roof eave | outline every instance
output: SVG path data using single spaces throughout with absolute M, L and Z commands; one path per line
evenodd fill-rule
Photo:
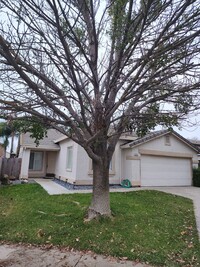
M 55 144 L 56 144 L 67 139 L 69 139 L 69 137 L 65 136 L 63 136 L 53 141 Z
M 24 145 L 22 146 L 24 150 L 28 149 L 44 151 L 59 151 L 60 149 L 60 147 L 43 146 L 38 145 L 40 146 L 25 145 Z
M 134 141 L 129 143 L 129 144 L 124 145 L 124 147 L 122 144 L 121 148 L 133 148 L 138 146 L 142 144 L 144 144 L 148 142 L 158 138 L 159 137 L 163 136 L 167 134 L 172 133 L 172 131 L 170 130 L 166 130 L 166 131 L 161 133 L 158 135 L 156 135 L 146 139 L 147 140 L 141 140 L 141 142 L 139 142 L 136 144 L 132 144 Z M 134 140 L 136 141 L 138 140 Z

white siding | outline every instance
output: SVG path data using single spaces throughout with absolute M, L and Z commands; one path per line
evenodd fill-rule
M 134 149 L 129 148 L 131 149 L 126 149 L 122 150 L 122 180 L 124 179 L 128 179 L 130 180 L 132 185 L 135 186 L 140 185 L 140 157 L 138 153 L 138 148 L 132 148 Z
M 92 161 L 89 157 L 85 151 L 81 146 L 77 146 L 77 168 L 76 183 L 79 184 L 92 184 L 93 182 L 92 169 Z M 112 170 L 110 171 L 110 175 L 109 180 L 110 184 L 119 184 L 121 180 L 121 151 L 120 146 L 121 145 L 117 144 L 114 155 L 113 154 L 112 165 Z
M 55 171 L 56 159 L 58 155 L 58 152 L 49 152 L 48 150 L 47 155 L 47 173 L 51 173 L 55 174 Z
M 66 180 L 71 183 L 72 183 L 76 180 L 77 168 L 77 147 L 78 145 L 71 140 L 69 139 L 67 139 L 61 142 L 60 143 L 60 150 L 57 157 L 55 165 L 55 174 L 56 178 L 62 179 L 62 180 L 66 181 Z M 72 156 L 72 170 L 67 170 L 67 149 L 68 147 L 72 147 L 73 151 Z
M 80 146 L 78 146 L 77 149 L 77 160 L 76 158 L 78 165 L 77 163 L 77 168 L 76 183 L 79 184 L 92 184 L 92 175 L 89 175 L 90 171 L 91 165 L 90 159 L 84 149 Z
M 57 157 L 55 166 L 55 170 L 56 178 L 62 179 L 62 180 L 66 181 L 67 178 L 70 183 L 76 182 L 76 184 L 93 184 L 91 164 L 91 160 L 83 148 L 72 141 L 72 140 L 67 139 L 61 142 L 60 143 L 60 150 Z M 115 152 L 113 156 L 112 167 L 113 167 L 111 171 L 110 172 L 110 184 L 119 184 L 121 181 L 121 152 L 120 143 L 118 143 L 116 147 Z M 73 146 L 73 154 L 72 171 L 68 171 L 66 168 L 67 147 L 71 147 L 69 146 Z
M 159 137 L 149 142 L 140 145 L 140 148 L 145 149 L 151 149 L 161 151 L 179 153 L 191 153 L 195 155 L 196 157 L 196 155 L 195 151 L 182 141 L 180 140 L 176 137 L 172 135 L 170 135 L 170 145 L 165 145 L 166 141 L 164 136 Z

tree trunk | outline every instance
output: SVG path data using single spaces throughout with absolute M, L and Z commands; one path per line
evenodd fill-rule
M 102 164 L 98 162 L 93 161 L 93 192 L 92 201 L 90 206 L 88 210 L 88 219 L 90 220 L 97 217 L 102 216 L 111 216 L 110 202 L 109 189 L 109 164 Z

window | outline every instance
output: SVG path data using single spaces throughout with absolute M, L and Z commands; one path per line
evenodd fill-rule
M 109 167 L 109 171 L 112 171 L 113 169 L 113 158 L 110 162 Z
M 34 171 L 38 171 L 42 170 L 43 164 L 43 152 L 33 152 L 33 150 L 30 154 L 29 169 L 30 170 Z
M 109 167 L 109 174 L 110 176 L 115 175 L 115 157 L 113 156 L 110 162 Z M 90 158 L 89 163 L 89 169 L 88 173 L 89 175 L 93 175 L 93 170 L 92 161 Z
M 66 165 L 67 170 L 71 171 L 72 169 L 72 158 L 73 150 L 72 146 L 70 147 L 68 147 L 67 150 L 67 167 Z

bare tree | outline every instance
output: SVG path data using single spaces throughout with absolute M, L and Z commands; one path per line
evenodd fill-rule
M 0 34 L 0 76 L 2 85 L 0 91 L 0 104 L 1 116 L 6 117 L 11 113 L 16 112 L 18 118 L 37 118 L 42 123 L 59 131 L 68 136 L 84 148 L 93 162 L 93 196 L 91 205 L 88 212 L 88 217 L 92 218 L 98 215 L 110 215 L 109 186 L 109 163 L 112 157 L 117 141 L 122 133 L 129 130 L 147 130 L 159 123 L 170 124 L 187 112 L 191 109 L 195 109 L 199 105 L 200 45 L 200 2 L 196 0 L 59 0 L 0 0 L 1 23 Z

